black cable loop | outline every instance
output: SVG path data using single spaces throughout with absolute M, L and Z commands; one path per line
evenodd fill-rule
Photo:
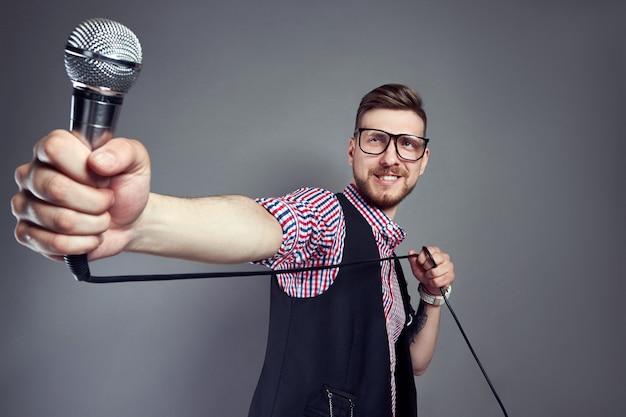
M 394 257 L 369 259 L 357 261 L 328 265 L 294 268 L 279 270 L 243 271 L 204 272 L 198 273 L 168 274 L 136 275 L 96 276 L 92 276 L 86 263 L 86 258 L 79 255 L 75 258 L 66 257 L 66 263 L 74 275 L 77 280 L 85 282 L 98 284 L 107 283 L 133 282 L 156 281 L 180 280 L 189 279 L 214 278 L 241 277 L 275 275 L 291 273 L 297 273 L 337 268 L 354 266 L 368 263 L 390 261 L 394 260 Z M 398 256 L 397 259 L 405 259 L 418 256 L 416 253 L 412 255 Z M 71 263 L 72 259 L 78 261 L 77 263 Z
M 372 259 L 328 265 L 285 269 L 286 270 L 256 271 L 211 272 L 197 273 L 141 275 L 97 276 L 91 276 L 86 255 L 72 255 L 65 257 L 65 262 L 77 280 L 95 284 L 129 282 L 161 281 L 191 279 L 259 276 L 306 272 L 343 267 L 348 267 L 363 264 L 376 262 L 393 261 L 394 257 Z M 505 417 L 509 416 L 502 402 L 466 334 L 457 316 L 446 297 L 444 288 L 439 288 L 446 305 L 457 325 L 468 347 L 500 407 Z M 437 266 L 429 250 L 424 245 L 422 249 L 432 264 L 433 268 Z M 397 256 L 396 259 L 406 259 L 418 256 L 418 254 Z

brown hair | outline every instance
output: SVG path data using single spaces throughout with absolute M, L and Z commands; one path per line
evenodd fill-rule
M 400 84 L 386 84 L 372 90 L 363 97 L 358 108 L 355 123 L 355 130 L 360 127 L 360 122 L 363 115 L 367 112 L 374 109 L 410 110 L 415 112 L 424 122 L 424 136 L 425 134 L 427 119 L 426 114 L 423 108 L 423 101 L 420 95 L 413 89 L 407 86 Z

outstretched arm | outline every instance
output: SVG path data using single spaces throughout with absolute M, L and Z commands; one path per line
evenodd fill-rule
M 282 229 L 275 217 L 270 214 L 260 205 L 248 197 L 232 195 L 196 198 L 189 199 L 150 194 L 147 207 L 135 226 L 134 235 L 126 250 L 209 263 L 233 263 L 248 262 L 267 258 L 277 253 L 282 242 Z
M 256 260 L 273 255 L 279 249 L 282 239 L 282 230 L 277 220 L 251 199 L 239 196 L 210 197 L 193 199 L 170 197 L 150 193 L 150 166 L 148 152 L 139 141 L 117 138 L 92 151 L 68 131 L 56 130 L 40 140 L 35 146 L 33 160 L 15 169 L 15 178 L 20 190 L 12 199 L 12 208 L 17 221 L 15 235 L 19 242 L 52 259 L 61 260 L 63 255 L 88 253 L 91 260 L 115 255 L 123 251 L 132 251 L 206 262 L 239 262 Z

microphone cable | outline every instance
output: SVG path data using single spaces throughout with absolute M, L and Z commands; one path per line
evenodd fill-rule
M 450 304 L 447 296 L 446 296 L 444 288 L 439 288 L 440 291 L 445 303 L 453 318 L 468 347 L 483 375 L 502 411 L 504 416 L 508 417 L 508 414 L 495 388 L 487 374 L 472 345 L 467 336 L 455 312 Z M 432 265 L 436 267 L 437 265 L 427 247 L 423 246 L 422 248 Z
M 70 258 L 66 256 L 65 263 L 78 281 L 99 284 L 109 283 L 132 282 L 158 281 L 179 280 L 213 278 L 242 277 L 276 275 L 290 273 L 297 273 L 353 266 L 369 263 L 388 261 L 394 260 L 394 257 L 369 259 L 328 265 L 314 266 L 285 269 L 281 270 L 241 271 L 206 272 L 194 273 L 168 274 L 132 275 L 100 276 L 91 276 L 86 254 L 74 255 Z M 404 259 L 417 256 L 417 254 L 412 255 L 397 256 L 398 259 Z
M 98 284 L 128 282 L 162 281 L 194 279 L 260 276 L 314 271 L 359 265 L 369 263 L 389 261 L 396 259 L 406 259 L 418 256 L 418 254 L 406 255 L 393 257 L 369 259 L 328 265 L 306 267 L 267 271 L 246 271 L 212 272 L 172 274 L 135 275 L 91 276 L 86 253 L 65 258 L 65 262 L 77 280 L 85 282 Z M 441 294 L 474 359 L 482 373 L 505 417 L 509 416 L 500 398 L 476 353 L 446 295 L 444 288 L 440 288 Z M 423 245 L 422 250 L 426 255 L 434 268 L 437 264 L 427 247 Z

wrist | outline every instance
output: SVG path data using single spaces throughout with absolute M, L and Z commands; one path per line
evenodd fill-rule
M 431 293 L 425 286 L 420 283 L 418 287 L 418 293 L 419 291 L 421 301 L 427 304 L 435 306 L 440 306 L 445 303 L 444 297 L 441 292 L 437 295 Z M 451 286 L 448 286 L 445 292 L 445 298 L 449 297 L 451 290 Z

